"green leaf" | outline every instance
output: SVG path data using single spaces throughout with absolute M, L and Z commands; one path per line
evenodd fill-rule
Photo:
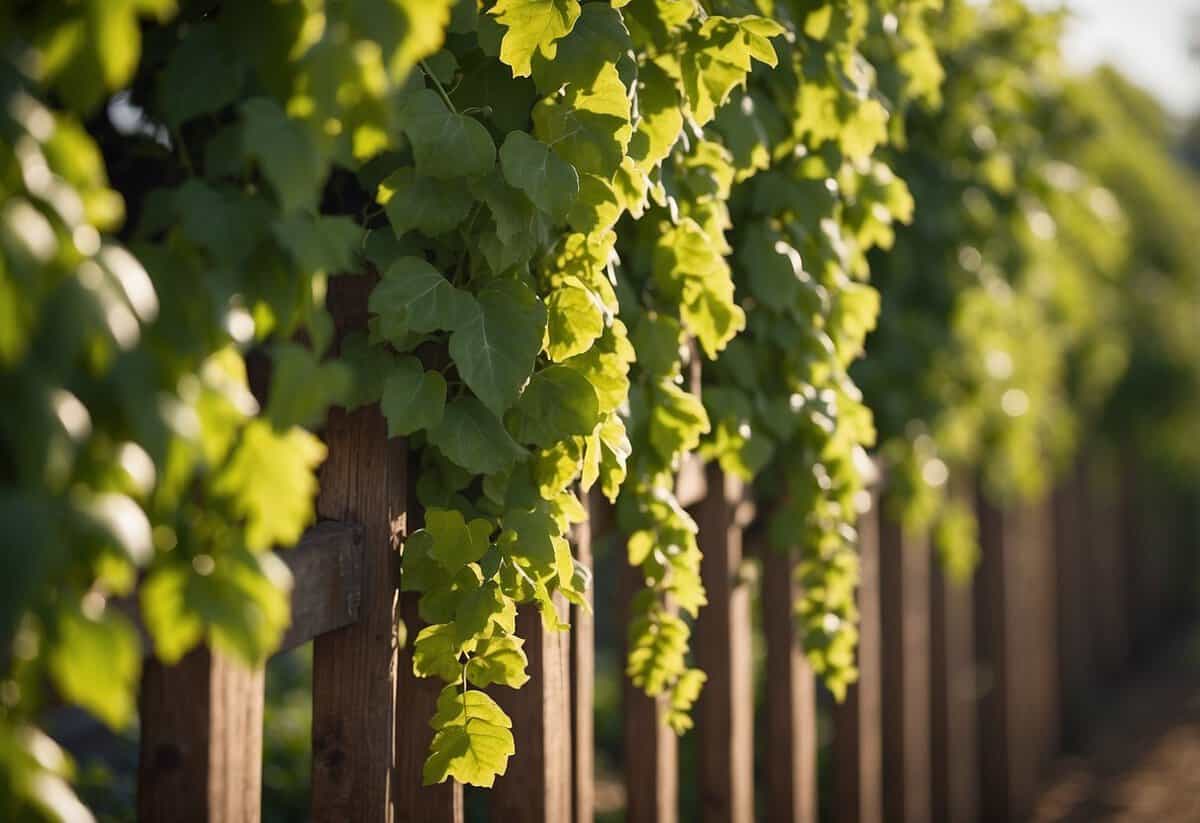
M 259 241 L 271 214 L 270 205 L 260 198 L 252 199 L 225 187 L 215 188 L 195 178 L 189 178 L 172 195 L 173 209 L 188 237 L 210 253 L 215 260 L 235 268 L 241 266 Z
M 647 311 L 639 316 L 633 330 L 632 339 L 641 369 L 651 377 L 670 377 L 679 370 L 680 350 L 682 342 L 682 329 L 678 321 L 666 315 Z
M 472 684 L 482 689 L 495 683 L 517 689 L 530 680 L 527 672 L 528 660 L 523 648 L 524 639 L 510 635 L 494 635 L 479 642 L 467 666 L 467 677 Z
M 506 180 L 513 186 L 525 192 L 537 207 L 558 220 L 564 220 L 579 191 L 579 175 L 571 165 L 558 157 L 549 147 L 522 131 L 514 131 L 509 133 L 500 150 L 501 167 Z
M 214 478 L 211 487 L 213 493 L 228 499 L 234 510 L 246 520 L 245 544 L 252 550 L 265 550 L 275 545 L 290 546 L 296 543 L 313 516 L 312 502 L 318 485 L 312 470 L 325 459 L 326 448 L 317 437 L 297 427 L 278 434 L 264 420 L 254 419 L 246 425 L 231 457 Z
M 707 414 L 699 399 L 670 382 L 664 382 L 657 385 L 653 397 L 650 416 L 649 437 L 651 444 L 664 462 L 671 462 L 677 454 L 695 449 L 702 435 L 710 430 Z
M 519 280 L 504 279 L 489 285 L 478 296 L 478 311 L 456 328 L 450 339 L 449 351 L 463 380 L 487 407 L 497 415 L 503 414 L 516 400 L 523 385 L 533 369 L 535 359 L 541 348 L 546 322 L 545 308 L 531 289 Z
M 134 702 L 141 665 L 141 641 L 128 619 L 108 609 L 98 617 L 90 617 L 79 611 L 77 606 L 65 606 L 59 613 L 54 628 L 56 635 L 48 657 L 48 666 L 56 689 L 63 698 L 86 709 L 115 730 L 123 730 L 134 717 Z
M 599 418 L 598 402 L 595 391 L 584 376 L 568 366 L 552 365 L 534 374 L 508 420 L 517 441 L 548 448 L 557 442 L 571 437 L 589 434 L 595 428 Z
M 492 788 L 496 776 L 504 774 L 509 758 L 515 751 L 511 720 L 490 696 L 481 691 L 471 689 L 461 694 L 455 684 L 445 687 L 438 700 L 438 711 L 430 723 L 435 733 L 423 771 L 423 782 L 428 786 L 453 778 L 462 783 L 488 788 Z
M 486 128 L 474 118 L 448 110 L 443 100 L 431 89 L 418 89 L 406 98 L 402 115 L 405 132 L 411 142 L 418 174 L 441 179 L 481 176 L 486 174 L 495 166 L 496 148 Z
M 323 421 L 330 406 L 342 403 L 350 392 L 352 375 L 346 364 L 334 361 L 322 363 L 311 349 L 294 343 L 278 343 L 271 347 L 272 369 L 269 400 L 265 414 L 278 431 L 285 431 L 293 426 L 313 426 Z
M 468 215 L 475 201 L 470 192 L 459 183 L 418 175 L 411 168 L 402 168 L 392 174 L 380 186 L 378 201 L 383 203 L 393 230 L 398 238 L 415 229 L 430 237 L 441 235 L 457 227 Z
M 159 76 L 158 88 L 159 108 L 167 125 L 175 130 L 183 123 L 199 115 L 218 112 L 237 98 L 241 90 L 245 71 L 245 65 L 228 46 L 228 41 L 213 24 L 203 24 L 187 28 L 187 33 L 181 42 L 170 51 L 170 55 Z
M 548 60 L 554 60 L 557 54 L 556 41 L 569 33 L 580 15 L 581 9 L 579 0 L 499 0 L 490 12 L 507 30 L 501 43 L 500 60 L 512 68 L 514 77 L 530 76 L 532 69 L 531 62 L 535 52 Z
M 380 316 L 380 333 L 389 341 L 402 343 L 410 332 L 424 333 L 441 330 L 454 330 L 468 322 L 479 311 L 471 294 L 455 287 L 425 260 L 415 257 L 404 257 L 392 264 L 384 274 L 382 281 L 372 291 L 368 302 L 369 310 Z
M 616 172 L 628 148 L 632 132 L 629 96 L 615 66 L 608 66 L 598 75 L 594 84 L 587 89 L 571 87 L 564 96 L 545 98 L 533 108 L 534 136 L 548 145 L 581 173 L 592 173 L 608 180 Z
M 478 588 L 465 594 L 457 605 L 454 624 L 458 637 L 465 642 L 490 632 L 493 623 L 509 631 L 515 629 L 516 603 L 503 596 L 497 584 L 492 581 Z
M 598 300 L 583 286 L 569 285 L 552 291 L 546 301 L 548 338 L 547 353 L 554 362 L 560 362 L 588 350 L 604 330 L 604 320 Z
M 313 216 L 294 212 L 277 220 L 272 227 L 272 232 L 306 274 L 334 274 L 350 272 L 355 268 L 355 256 L 362 243 L 363 229 L 350 217 Z
M 497 417 L 476 398 L 465 396 L 456 399 L 447 404 L 442 421 L 428 433 L 429 441 L 440 449 L 449 460 L 474 474 L 485 475 L 505 470 L 526 453 L 514 442 Z
M 455 683 L 461 681 L 463 665 L 459 658 L 464 646 L 459 640 L 454 623 L 425 626 L 418 634 L 414 642 L 412 656 L 413 674 L 421 678 L 436 677 L 450 683 Z
M 451 509 L 431 509 L 426 512 L 425 530 L 434 538 L 430 553 L 449 573 L 453 574 L 466 565 L 479 560 L 490 546 L 490 536 L 494 528 L 488 520 L 478 517 L 467 523 L 461 512 Z
M 415 357 L 403 357 L 397 361 L 383 387 L 381 410 L 388 420 L 388 437 L 405 436 L 422 429 L 432 429 L 441 421 L 444 410 L 447 386 L 445 380 L 439 372 L 425 370 Z
M 326 171 L 326 163 L 310 132 L 303 124 L 288 117 L 275 101 L 267 98 L 253 98 L 241 104 L 241 111 L 245 126 L 243 146 L 248 156 L 257 160 L 262 173 L 275 191 L 283 211 L 315 208 Z
M 632 53 L 633 45 L 620 13 L 607 4 L 589 3 L 582 6 L 581 13 L 568 35 L 557 44 L 557 51 L 552 60 L 536 53 L 532 61 L 534 78 L 542 95 L 549 95 L 568 84 L 582 88 L 590 87 L 606 66 L 613 66 Z

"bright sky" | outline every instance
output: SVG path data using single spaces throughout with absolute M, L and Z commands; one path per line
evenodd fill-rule
M 1033 5 L 1048 8 L 1065 5 L 1077 18 L 1068 25 L 1064 49 L 1069 65 L 1083 70 L 1104 62 L 1113 63 L 1133 80 L 1156 94 L 1174 113 L 1184 115 L 1200 112 L 1200 59 L 1189 56 L 1189 43 L 1200 38 L 1200 0 L 1033 0 Z

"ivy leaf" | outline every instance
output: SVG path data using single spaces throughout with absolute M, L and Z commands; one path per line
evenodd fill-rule
M 430 237 L 441 235 L 457 227 L 468 215 L 475 201 L 470 192 L 459 183 L 418 175 L 410 168 L 403 168 L 396 171 L 380 184 L 377 200 L 383 204 L 391 226 L 398 238 L 415 229 Z
M 498 416 L 512 406 L 533 369 L 534 361 L 541 348 L 546 322 L 545 308 L 531 289 L 521 281 L 506 278 L 489 285 L 478 296 L 478 308 L 474 315 L 457 326 L 450 339 L 449 351 L 463 380 L 487 407 Z
M 604 330 L 604 319 L 597 301 L 586 288 L 576 285 L 568 285 L 552 291 L 546 301 L 548 337 L 547 352 L 552 360 L 559 362 L 587 351 Z
M 492 788 L 496 776 L 504 774 L 509 758 L 516 750 L 511 730 L 512 721 L 486 692 L 471 689 L 461 694 L 456 685 L 448 685 L 439 696 L 437 712 L 431 722 L 435 734 L 430 747 L 430 754 L 423 767 L 423 783 L 431 785 L 453 778 L 462 783 L 488 788 Z
M 278 343 L 271 347 L 272 370 L 269 400 L 265 414 L 278 431 L 285 431 L 294 426 L 312 426 L 323 421 L 329 407 L 344 401 L 351 389 L 352 374 L 346 365 L 336 361 L 322 363 L 311 349 L 294 343 Z
M 411 143 L 418 173 L 429 177 L 442 179 L 481 176 L 487 174 L 495 164 L 496 148 L 485 126 L 474 118 L 450 111 L 437 93 L 428 89 L 418 89 L 406 98 L 402 115 L 405 131 Z
M 557 220 L 564 220 L 579 192 L 579 176 L 574 168 L 555 154 L 549 147 L 522 131 L 514 131 L 509 133 L 500 150 L 501 167 L 505 178 L 511 185 L 523 191 L 537 207 Z
M 548 60 L 554 60 L 557 54 L 556 41 L 567 35 L 572 29 L 581 11 L 579 0 L 499 0 L 490 12 L 507 30 L 501 42 L 500 60 L 512 68 L 514 78 L 530 76 L 532 69 L 531 62 L 535 52 Z
M 527 672 L 528 658 L 523 650 L 524 639 L 511 635 L 494 635 L 479 642 L 467 665 L 467 679 L 474 685 L 482 689 L 493 684 L 504 685 L 514 689 L 522 687 L 530 678 Z
M 268 98 L 253 98 L 240 105 L 245 127 L 243 146 L 247 155 L 257 160 L 263 174 L 276 193 L 283 211 L 314 208 L 325 175 L 326 163 L 316 145 L 310 132 L 303 124 L 288 117 L 275 101 Z
M 455 287 L 425 260 L 415 257 L 402 257 L 385 271 L 382 281 L 373 289 L 368 302 L 369 310 L 380 316 L 380 333 L 389 341 L 402 342 L 410 332 L 424 333 L 441 330 L 453 330 L 460 327 L 478 311 L 472 294 Z
M 453 623 L 426 626 L 418 634 L 414 642 L 412 658 L 414 675 L 418 677 L 437 677 L 449 683 L 456 683 L 461 679 L 463 664 L 458 660 L 464 646 L 458 639 L 458 634 Z
M 595 391 L 584 375 L 567 366 L 552 365 L 534 374 L 508 420 L 517 441 L 547 448 L 564 439 L 589 434 L 596 426 L 599 417 L 598 402 Z
M 425 371 L 419 360 L 412 356 L 399 358 L 383 386 L 381 409 L 388 422 L 388 437 L 408 435 L 422 429 L 432 429 L 441 421 L 444 410 L 446 394 L 446 382 L 442 375 L 435 371 Z
M 167 125 L 175 130 L 183 123 L 199 115 L 217 112 L 233 102 L 240 92 L 245 74 L 245 66 L 238 56 L 229 48 L 227 39 L 211 23 L 189 27 L 186 37 L 173 49 L 159 77 L 158 92 L 160 110 Z
M 524 450 L 514 442 L 497 417 L 476 398 L 463 396 L 448 403 L 441 422 L 428 433 L 429 440 L 452 462 L 473 474 L 485 475 L 503 471 L 526 454 Z
M 468 564 L 479 560 L 490 546 L 490 536 L 494 527 L 488 520 L 481 518 L 472 519 L 468 524 L 461 512 L 453 509 L 432 509 L 427 509 L 425 530 L 433 537 L 433 544 L 428 553 L 452 575 Z
M 57 690 L 64 698 L 86 709 L 115 730 L 123 730 L 134 715 L 134 701 L 141 660 L 141 640 L 128 620 L 110 609 L 97 618 L 88 617 L 76 607 L 67 606 L 60 611 L 55 625 L 56 641 L 50 648 L 48 666 Z
M 266 421 L 256 418 L 247 424 L 231 457 L 213 479 L 212 492 L 228 499 L 236 512 L 246 519 L 245 544 L 253 551 L 265 550 L 275 545 L 290 546 L 296 543 L 313 516 L 312 501 L 317 490 L 317 482 L 312 470 L 325 459 L 326 448 L 317 437 L 295 426 L 283 433 L 276 433 Z
M 581 173 L 591 173 L 609 180 L 617 170 L 628 148 L 632 132 L 629 96 L 615 66 L 605 66 L 591 86 L 586 88 L 570 87 L 564 96 L 544 98 L 533 109 L 534 134 L 540 140 L 552 146 L 557 153 Z

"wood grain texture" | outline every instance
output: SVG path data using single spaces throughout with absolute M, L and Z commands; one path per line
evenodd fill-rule
M 772 548 L 764 538 L 756 542 L 762 565 L 762 623 L 766 648 L 766 676 L 768 685 L 765 691 L 766 728 L 770 729 L 771 741 L 764 758 L 767 778 L 766 819 L 783 823 L 815 823 L 817 812 L 816 758 L 817 754 L 816 689 L 813 672 L 803 653 L 792 607 L 800 593 L 794 578 L 795 557 Z
M 881 683 L 879 588 L 879 497 L 873 492 L 871 509 L 861 515 L 859 523 L 860 579 L 858 594 L 859 620 L 858 666 L 860 678 L 849 689 L 845 699 L 834 711 L 835 738 L 834 747 L 836 796 L 834 800 L 834 816 L 838 823 L 883 823 Z
M 695 508 L 699 544 L 703 554 L 701 573 L 709 601 L 695 622 L 694 649 L 697 665 L 709 676 L 695 710 L 701 820 L 751 823 L 754 814 L 753 777 L 753 692 L 751 650 L 750 588 L 743 578 L 742 526 L 737 522 L 737 510 L 743 495 L 742 483 L 712 463 L 707 467 L 707 495 Z
M 395 744 L 397 647 L 396 637 L 398 565 L 396 538 L 405 530 L 407 458 L 404 441 L 387 439 L 386 423 L 376 405 L 350 413 L 334 408 L 324 433 L 329 455 L 319 472 L 318 514 L 324 518 L 363 524 L 363 582 L 359 622 L 317 638 L 314 645 L 312 777 L 312 816 L 316 820 L 392 821 L 395 796 Z
M 678 740 L 665 721 L 668 703 L 666 694 L 653 699 L 647 696 L 624 675 L 624 664 L 628 653 L 626 628 L 629 624 L 629 603 L 645 582 L 639 569 L 630 566 L 625 559 L 624 537 L 618 535 L 617 543 L 621 573 L 617 605 L 619 630 L 623 641 L 620 654 L 622 691 L 622 725 L 623 743 L 622 760 L 626 793 L 625 820 L 629 823 L 675 823 L 678 819 Z
M 530 681 L 518 690 L 496 688 L 490 692 L 512 719 L 516 753 L 511 757 L 505 774 L 498 778 L 488 797 L 491 820 L 536 823 L 559 823 L 571 817 L 572 757 L 570 703 L 569 634 L 545 628 L 539 610 L 526 604 L 518 610 L 517 635 L 526 639 L 525 648 L 529 661 Z M 560 618 L 567 615 L 567 602 L 556 594 L 555 599 Z
M 879 563 L 880 579 L 884 807 L 885 819 L 895 823 L 922 823 L 931 817 L 930 730 L 930 555 L 927 534 L 908 533 L 892 518 L 882 515 L 880 519 Z
M 357 622 L 361 605 L 363 581 L 362 561 L 363 543 L 363 528 L 358 525 L 326 520 L 307 530 L 295 547 L 281 551 L 279 555 L 292 572 L 293 588 L 291 595 L 291 622 L 284 636 L 277 654 L 308 642 L 321 635 Z
M 200 647 L 171 667 L 149 659 L 144 666 L 139 704 L 141 728 L 137 797 L 138 820 L 156 823 L 257 823 L 261 815 L 261 792 L 264 677 L 262 668 L 252 668 Z
M 570 698 L 572 749 L 572 819 L 577 823 L 592 823 L 594 816 L 594 707 L 595 674 L 594 619 L 591 610 L 572 605 L 571 610 L 570 661 Z M 594 567 L 590 516 L 589 521 L 575 526 L 574 552 L 577 560 L 589 569 Z M 586 597 L 594 610 L 594 587 L 589 587 Z M 585 505 L 590 500 L 584 495 Z M 589 515 L 593 507 L 589 506 Z
M 973 588 L 969 580 L 955 581 L 944 573 L 940 562 L 935 557 L 931 565 L 930 693 L 931 697 L 930 748 L 931 787 L 931 819 L 936 823 L 971 823 L 978 818 L 978 791 L 977 692 L 973 619 Z M 958 494 L 969 494 L 969 490 L 961 489 Z

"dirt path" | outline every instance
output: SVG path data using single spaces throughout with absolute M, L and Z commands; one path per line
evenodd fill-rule
M 1044 823 L 1200 823 L 1200 634 L 1166 654 L 1152 670 L 1140 675 L 1110 701 L 1108 717 L 1102 719 L 1085 755 L 1064 761 L 1040 799 L 1031 822 Z

